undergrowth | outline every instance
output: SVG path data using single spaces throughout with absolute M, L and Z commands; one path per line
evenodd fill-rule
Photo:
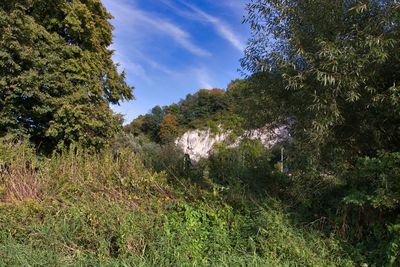
M 309 229 L 305 229 L 293 223 L 290 214 L 283 203 L 271 197 L 257 200 L 249 198 L 243 193 L 240 206 L 230 201 L 229 191 L 223 196 L 183 181 L 176 183 L 169 182 L 164 173 L 153 173 L 144 168 L 140 159 L 134 153 L 121 149 L 117 152 L 110 149 L 97 153 L 83 150 L 77 147 L 57 153 L 50 157 L 40 157 L 25 143 L 14 144 L 0 143 L 0 266 L 354 266 L 338 240 Z

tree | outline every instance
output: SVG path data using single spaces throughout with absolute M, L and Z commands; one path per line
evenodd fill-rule
M 99 147 L 120 128 L 119 119 L 109 108 L 110 103 L 117 104 L 121 101 L 133 99 L 132 88 L 125 83 L 125 73 L 118 73 L 117 66 L 112 60 L 112 51 L 108 49 L 112 42 L 112 26 L 109 21 L 111 17 L 99 0 L 56 0 L 52 1 L 40 0 L 33 1 L 23 0 L 11 0 L 0 2 L 0 136 L 11 135 L 19 137 L 29 137 L 32 142 L 43 149 L 50 150 L 58 145 L 79 142 L 84 145 Z
M 271 90 L 270 95 L 279 94 L 287 100 L 284 108 L 295 121 L 293 128 L 293 135 L 300 153 L 306 153 L 308 163 L 302 162 L 303 166 L 308 165 L 319 166 L 332 170 L 338 161 L 352 163 L 355 158 L 362 155 L 374 156 L 378 150 L 398 151 L 400 147 L 400 74 L 400 47 L 398 37 L 400 33 L 400 10 L 398 0 L 367 0 L 363 1 L 349 0 L 336 0 L 332 1 L 318 0 L 291 0 L 287 1 L 265 0 L 252 0 L 248 6 L 249 13 L 246 20 L 252 28 L 252 37 L 246 50 L 246 55 L 242 60 L 242 66 L 252 72 L 278 73 L 283 79 L 283 86 L 278 90 Z
M 179 130 L 178 126 L 179 126 L 176 116 L 170 114 L 166 114 L 168 115 L 165 115 L 160 126 L 159 132 L 159 136 L 161 143 L 165 144 L 173 142 L 178 136 L 179 132 Z
M 232 82 L 228 85 L 227 94 L 230 100 L 233 111 L 244 119 L 244 128 L 251 129 L 261 128 L 268 124 L 275 123 L 280 123 L 288 118 L 289 114 L 285 111 L 285 105 L 288 96 L 282 93 L 282 79 L 280 75 L 276 74 L 269 74 L 262 72 L 255 74 L 248 78 L 243 80 L 237 80 Z
M 291 188 L 288 192 L 296 201 L 311 206 L 313 214 L 320 213 L 319 217 L 331 218 L 330 223 L 336 228 L 342 227 L 340 234 L 351 244 L 362 247 L 363 262 L 381 266 L 397 266 L 399 262 L 399 190 L 398 175 L 400 140 L 400 41 L 400 3 L 396 0 L 289 0 L 285 1 L 271 0 L 253 0 L 248 6 L 249 14 L 247 18 L 253 33 L 242 62 L 244 68 L 257 75 L 281 75 L 282 85 L 278 90 L 265 84 L 258 87 L 268 88 L 263 93 L 275 99 L 282 98 L 283 109 L 276 109 L 281 116 L 285 110 L 294 121 L 289 151 Z

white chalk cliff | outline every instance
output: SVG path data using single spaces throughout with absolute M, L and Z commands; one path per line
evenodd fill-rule
M 198 162 L 200 159 L 209 157 L 215 144 L 222 143 L 228 139 L 231 133 L 230 131 L 222 132 L 217 134 L 213 134 L 210 129 L 205 130 L 190 130 L 176 140 L 175 144 L 183 150 L 185 154 L 189 155 L 193 162 Z M 268 125 L 259 129 L 249 130 L 239 137 L 236 140 L 230 147 L 237 147 L 243 139 L 260 140 L 265 148 L 270 148 L 276 144 L 281 142 L 289 136 L 288 126 L 272 127 Z

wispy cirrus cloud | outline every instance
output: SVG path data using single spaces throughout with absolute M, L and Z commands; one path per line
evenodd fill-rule
M 136 76 L 134 77 L 139 77 L 149 85 L 153 85 L 153 83 L 149 76 L 147 74 L 145 67 L 141 64 L 137 62 L 132 61 L 129 57 L 125 55 L 121 52 L 115 49 L 113 57 L 114 62 L 118 64 L 118 68 L 120 72 L 121 71 L 125 70 L 130 74 Z
M 237 78 L 237 74 L 239 55 L 238 50 L 242 55 L 241 44 L 246 42 L 248 34 L 247 28 L 241 24 L 241 5 L 235 2 L 244 2 L 249 0 L 105 0 L 101 0 L 107 9 L 115 18 L 110 22 L 114 25 L 114 44 L 109 48 L 115 50 L 113 58 L 115 62 L 120 64 L 119 70 L 126 70 L 127 82 L 135 87 L 136 102 L 125 102 L 113 108 L 116 112 L 126 114 L 127 122 L 146 112 L 156 105 L 167 105 L 177 101 L 189 93 L 193 93 L 200 88 L 224 88 L 229 81 Z
M 152 68 L 162 72 L 163 73 L 167 75 L 173 76 L 177 74 L 177 73 L 173 71 L 168 67 L 163 65 L 157 61 L 151 58 L 147 55 L 143 53 L 137 49 L 130 47 L 130 53 L 136 58 L 140 59 L 143 63 Z
M 201 89 L 209 89 L 214 88 L 213 83 L 209 74 L 208 69 L 203 66 L 201 67 L 194 68 L 192 71 L 195 78 L 196 76 L 196 79 Z
M 230 9 L 231 10 L 241 18 L 247 14 L 247 7 L 248 1 L 246 0 L 238 0 L 230 1 L 232 0 L 228 0 L 220 2 L 220 4 Z
M 183 0 L 178 1 L 188 8 L 192 12 L 188 12 L 184 10 L 180 9 L 169 0 L 162 0 L 163 3 L 167 5 L 171 8 L 178 14 L 184 16 L 189 19 L 203 21 L 211 24 L 215 29 L 220 36 L 227 41 L 235 48 L 240 52 L 243 52 L 245 47 L 241 39 L 229 25 L 221 19 L 208 13 L 193 5 Z M 241 5 L 237 3 L 235 4 L 230 4 L 231 8 L 238 9 Z
M 156 33 L 165 35 L 167 36 L 178 44 L 183 48 L 197 56 L 211 56 L 211 53 L 195 44 L 191 39 L 191 35 L 180 27 L 165 19 L 161 18 L 157 15 L 141 10 L 138 8 L 126 4 L 121 1 L 115 0 L 103 0 L 107 7 L 111 9 L 114 16 L 120 20 L 123 20 L 127 26 L 139 26 L 141 30 L 148 29 L 147 34 L 152 34 Z
M 220 36 L 227 40 L 231 45 L 241 52 L 245 51 L 244 50 L 244 46 L 241 41 L 240 39 L 230 27 L 224 22 L 220 19 L 207 13 L 196 7 L 192 5 L 188 4 L 185 4 L 189 7 L 197 14 L 201 17 L 202 17 L 214 26 L 215 30 L 216 29 Z

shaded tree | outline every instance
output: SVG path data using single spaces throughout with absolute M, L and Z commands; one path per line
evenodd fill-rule
M 283 89 L 282 77 L 278 74 L 261 72 L 260 73 L 256 73 L 246 79 L 233 81 L 228 86 L 227 93 L 232 111 L 232 113 L 238 114 L 243 120 L 244 127 L 252 129 L 264 127 L 267 124 L 277 123 L 278 124 L 284 122 L 291 114 L 285 110 L 285 103 L 288 102 L 288 96 Z
M 350 161 L 359 155 L 375 155 L 377 150 L 397 151 L 400 146 L 400 116 L 399 81 L 400 65 L 398 36 L 400 28 L 399 3 L 393 0 L 377 1 L 373 0 L 365 1 L 338 0 L 332 1 L 317 0 L 315 1 L 301 0 L 281 1 L 269 0 L 253 0 L 248 5 L 249 14 L 246 20 L 252 28 L 252 37 L 246 50 L 246 55 L 242 60 L 243 67 L 252 72 L 279 73 L 283 79 L 283 86 L 276 90 L 268 90 L 271 96 L 279 95 L 286 99 L 284 109 L 295 121 L 293 132 L 299 151 L 298 158 L 307 159 L 298 166 L 319 166 L 332 170 L 340 164 Z

